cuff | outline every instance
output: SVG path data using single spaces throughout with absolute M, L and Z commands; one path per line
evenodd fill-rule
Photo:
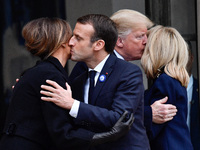
M 70 115 L 71 116 L 75 118 L 77 117 L 80 104 L 80 102 L 76 100 L 75 99 L 71 109 L 69 113 Z

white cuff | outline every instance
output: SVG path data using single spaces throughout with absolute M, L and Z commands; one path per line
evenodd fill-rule
M 76 100 L 75 99 L 71 109 L 69 113 L 72 117 L 76 118 L 77 117 L 80 104 L 80 102 Z

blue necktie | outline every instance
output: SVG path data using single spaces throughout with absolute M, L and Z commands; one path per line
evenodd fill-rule
M 91 101 L 94 88 L 94 83 L 95 83 L 94 79 L 96 72 L 97 71 L 91 70 L 89 73 L 90 82 L 89 91 L 88 98 L 88 102 L 90 105 L 92 101 Z

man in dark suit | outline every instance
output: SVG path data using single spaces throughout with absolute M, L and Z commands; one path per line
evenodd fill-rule
M 144 15 L 136 11 L 127 9 L 122 9 L 113 14 L 110 18 L 116 23 L 118 32 L 118 39 L 114 49 L 114 55 L 115 55 L 119 58 L 128 61 L 139 60 L 141 57 L 143 53 L 147 40 L 146 35 L 147 29 L 151 28 L 154 25 L 152 21 Z M 170 120 L 175 116 L 177 111 L 176 107 L 170 104 L 163 104 L 167 102 L 167 98 L 164 98 L 158 101 L 157 101 L 150 106 L 145 106 L 144 111 L 144 123 L 146 128 L 151 128 L 151 126 L 152 122 L 160 124 Z M 83 62 L 78 62 L 75 66 L 71 73 L 69 77 L 70 81 L 72 81 L 78 76 L 86 70 L 87 70 L 87 65 Z
M 104 133 L 96 133 L 80 128 L 74 125 L 73 119 L 66 110 L 59 107 L 52 103 L 41 101 L 40 86 L 48 79 L 54 80 L 64 88 L 66 88 L 65 83 L 69 81 L 66 73 L 63 67 L 64 67 L 67 61 L 70 57 L 70 49 L 68 42 L 72 35 L 71 26 L 65 21 L 58 18 L 39 18 L 29 22 L 24 26 L 22 34 L 26 42 L 26 47 L 32 54 L 41 58 L 41 61 L 37 62 L 36 65 L 26 70 L 21 76 L 20 81 L 16 84 L 11 98 L 4 128 L 0 142 L 0 149 L 4 150 L 66 150 L 70 149 L 77 150 L 87 150 L 92 145 L 101 143 L 108 139 L 111 134 L 116 140 L 116 131 L 120 137 L 126 133 L 129 129 L 129 120 L 124 122 L 123 118 L 124 112 L 122 116 L 111 130 L 111 131 Z M 121 128 L 124 124 L 126 128 Z M 121 129 L 122 133 L 118 132 Z M 130 119 L 130 126 L 132 121 Z
M 130 113 L 134 113 L 135 120 L 131 129 L 125 136 L 115 142 L 106 143 L 94 148 L 95 149 L 132 150 L 146 150 L 150 149 L 145 129 L 143 123 L 143 117 L 144 113 L 143 106 L 143 95 L 144 90 L 141 70 L 135 65 L 117 58 L 116 56 L 112 54 L 117 38 L 117 32 L 112 21 L 108 17 L 101 15 L 87 15 L 78 19 L 71 40 L 68 42 L 71 47 L 71 59 L 75 61 L 81 61 L 87 64 L 88 69 L 86 70 L 71 83 L 71 87 L 73 92 L 73 97 L 72 99 L 70 88 L 67 84 L 67 90 L 65 90 L 53 81 L 48 81 L 46 82 L 56 88 L 57 90 L 49 86 L 42 86 L 42 88 L 50 91 L 51 92 L 41 91 L 41 93 L 51 97 L 42 97 L 42 100 L 51 101 L 60 106 L 70 111 L 70 115 L 74 118 L 75 125 L 95 132 L 100 132 L 109 130 L 118 119 L 125 109 Z M 88 77 L 88 75 L 91 70 L 96 72 L 94 83 L 95 87 L 91 97 L 88 93 L 91 81 Z M 61 97 L 63 101 L 59 101 Z
M 188 110 L 187 123 L 190 131 L 191 139 L 194 149 L 195 150 L 199 150 L 200 148 L 200 119 L 199 112 L 199 100 L 198 91 L 199 93 L 198 86 L 198 80 L 193 77 L 192 73 L 193 55 L 192 50 L 192 46 L 190 41 L 187 41 L 189 49 L 189 60 L 187 66 L 187 70 L 190 77 L 190 80 L 187 88 L 188 104 Z

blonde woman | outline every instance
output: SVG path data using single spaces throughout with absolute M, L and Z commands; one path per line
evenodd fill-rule
M 145 96 L 145 105 L 148 106 L 163 97 L 168 96 L 168 100 L 167 103 L 175 105 L 177 107 L 178 111 L 176 115 L 172 120 L 167 122 L 163 124 L 158 124 L 152 123 L 151 129 L 147 131 L 151 146 L 151 150 L 192 150 L 193 148 L 191 142 L 188 128 L 186 123 L 187 113 L 187 95 L 186 88 L 190 79 L 186 70 L 186 66 L 188 61 L 188 52 L 186 43 L 180 34 L 177 30 L 171 27 L 156 26 L 150 30 L 146 47 L 143 55 L 141 61 L 144 70 L 146 74 L 149 79 L 153 79 L 153 84 L 150 89 L 146 91 Z

